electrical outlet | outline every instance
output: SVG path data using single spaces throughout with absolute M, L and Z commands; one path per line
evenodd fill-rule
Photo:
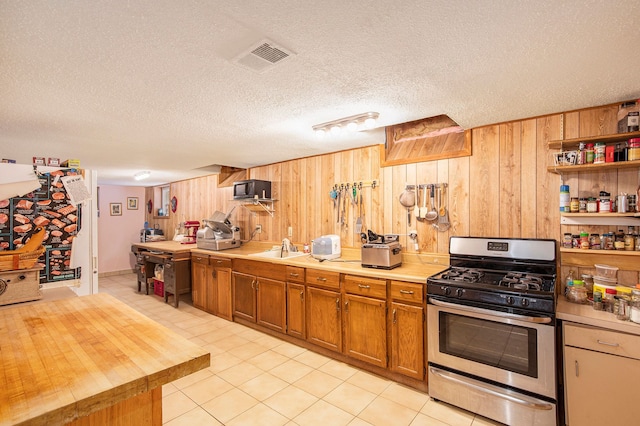
M 292 226 L 289 226 L 288 229 L 288 237 L 292 237 L 293 235 L 293 230 Z
M 256 227 L 256 233 L 258 233 L 258 234 L 262 232 L 262 226 L 261 224 L 257 224 Z

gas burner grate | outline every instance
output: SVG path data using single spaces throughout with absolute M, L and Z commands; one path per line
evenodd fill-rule
M 441 277 L 442 279 L 460 282 L 467 282 L 472 283 L 479 282 L 484 276 L 484 272 L 478 270 L 466 268 L 452 268 L 447 271 L 445 271 Z
M 513 272 L 509 272 L 500 280 L 499 285 L 510 288 L 521 290 L 529 290 L 542 291 L 543 281 L 541 277 L 530 274 L 519 273 Z

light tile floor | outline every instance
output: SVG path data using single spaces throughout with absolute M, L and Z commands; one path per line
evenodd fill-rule
M 241 325 L 218 318 L 193 307 L 188 297 L 182 297 L 178 309 L 164 302 L 159 296 L 138 294 L 135 274 L 100 277 L 99 290 L 110 294 L 147 316 L 210 351 L 212 366 L 163 386 L 163 422 L 167 426 L 222 425 L 279 425 L 298 426 L 421 425 L 482 426 L 499 424 L 480 416 L 429 399 L 428 395 Z

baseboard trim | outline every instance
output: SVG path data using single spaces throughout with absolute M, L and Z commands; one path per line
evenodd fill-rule
M 115 276 L 120 275 L 124 275 L 128 274 L 135 273 L 135 269 L 129 269 L 127 270 L 113 271 L 101 273 L 97 274 L 99 278 L 104 277 Z

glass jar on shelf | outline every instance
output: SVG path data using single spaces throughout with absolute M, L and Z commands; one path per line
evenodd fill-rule
M 630 321 L 640 324 L 640 284 L 637 284 L 635 288 L 632 291 L 631 300 L 631 304 Z

